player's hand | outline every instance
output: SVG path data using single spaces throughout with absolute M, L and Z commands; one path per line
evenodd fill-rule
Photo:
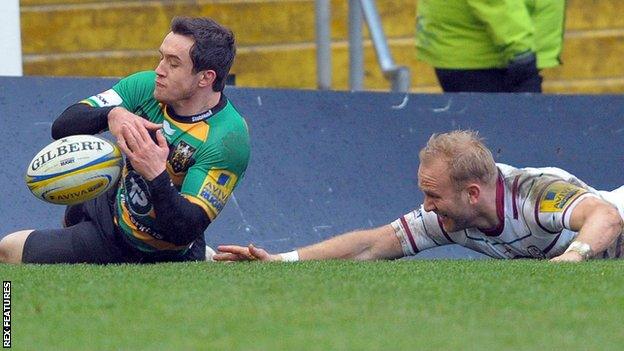
M 218 247 L 218 252 L 213 256 L 213 260 L 218 261 L 250 261 L 254 260 L 265 261 L 282 261 L 281 256 L 268 253 L 265 249 L 257 248 L 252 244 L 250 245 L 246 247 L 234 245 L 223 245 Z
M 561 255 L 553 258 L 549 261 L 554 262 L 579 262 L 583 261 L 583 258 L 581 254 L 575 251 L 568 251 Z
M 121 143 L 119 139 L 122 134 L 122 129 L 124 126 L 132 130 L 136 130 L 145 129 L 153 132 L 159 130 L 163 125 L 153 123 L 143 118 L 128 111 L 122 107 L 115 107 L 108 113 L 108 126 L 111 133 L 116 139 L 119 145 Z
M 166 163 L 169 152 L 169 149 L 165 138 L 161 130 L 156 131 L 156 144 L 153 140 L 146 128 L 131 128 L 124 124 L 121 129 L 121 133 L 118 139 L 118 145 L 129 161 L 135 170 L 147 180 L 151 181 L 166 170 Z

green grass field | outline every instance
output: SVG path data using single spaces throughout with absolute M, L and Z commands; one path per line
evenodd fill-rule
M 624 343 L 624 261 L 595 261 L 578 264 L 557 264 L 535 261 L 432 261 L 411 260 L 388 262 L 309 262 L 289 264 L 211 264 L 201 263 L 183 264 L 100 266 L 0 266 L 1 279 L 12 281 L 12 341 L 14 349 L 133 350 L 426 350 L 623 350 Z

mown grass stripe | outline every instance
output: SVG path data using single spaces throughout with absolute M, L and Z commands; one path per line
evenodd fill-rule
M 490 349 L 513 350 L 557 349 L 576 350 L 619 350 L 624 343 L 621 326 L 624 297 L 623 261 L 594 261 L 581 264 L 555 264 L 545 261 L 500 261 L 494 260 L 460 261 L 399 260 L 390 262 L 302 262 L 291 264 L 264 264 L 256 262 L 241 264 L 188 263 L 147 265 L 1 266 L 0 276 L 13 282 L 13 344 L 15 349 L 81 349 L 100 350 L 121 349 L 144 350 L 178 349 L 277 350 L 477 350 Z

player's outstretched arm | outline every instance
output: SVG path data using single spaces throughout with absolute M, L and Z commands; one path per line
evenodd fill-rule
M 219 252 L 212 258 L 217 261 L 246 261 L 250 260 L 275 261 L 315 260 L 334 259 L 372 260 L 381 259 L 392 259 L 402 257 L 403 251 L 400 243 L 391 225 L 384 226 L 368 230 L 363 230 L 346 233 L 329 239 L 325 241 L 308 246 L 289 253 L 271 254 L 264 250 L 251 245 L 247 247 L 232 245 L 218 246 Z
M 588 197 L 580 202 L 574 209 L 571 215 L 570 222 L 571 230 L 578 231 L 578 235 L 565 253 L 550 260 L 552 261 L 581 261 L 591 257 L 595 254 L 605 251 L 616 239 L 623 229 L 623 220 L 616 208 L 603 200 L 593 197 Z

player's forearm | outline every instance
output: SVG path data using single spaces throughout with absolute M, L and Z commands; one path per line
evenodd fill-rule
M 596 254 L 605 251 L 616 239 L 623 229 L 623 222 L 618 210 L 611 206 L 604 206 L 603 208 L 594 210 L 592 214 L 587 219 L 581 228 L 575 240 L 589 245 L 595 255 Z
M 298 249 L 299 257 L 300 260 L 313 260 L 336 259 L 358 259 L 362 260 L 367 259 L 365 254 L 371 245 L 371 243 L 364 237 L 357 232 L 350 232 L 313 245 Z
M 70 106 L 61 113 L 53 123 L 51 130 L 53 140 L 71 135 L 82 134 L 97 134 L 108 128 L 108 114 L 113 107 L 92 107 L 83 103 L 78 103 Z
M 158 232 L 162 235 L 164 239 L 178 245 L 185 245 L 192 242 L 202 235 L 210 222 L 206 214 L 200 206 L 192 203 L 179 194 L 176 188 L 172 185 L 169 177 L 166 171 L 151 181 L 147 182 L 149 187 L 156 216 L 156 221 Z
M 345 259 L 360 260 L 369 260 L 393 258 L 400 257 L 402 253 L 399 242 L 394 236 L 391 227 L 386 226 L 369 230 L 355 231 L 340 235 L 319 243 L 306 247 L 297 250 L 299 255 L 299 260 Z

